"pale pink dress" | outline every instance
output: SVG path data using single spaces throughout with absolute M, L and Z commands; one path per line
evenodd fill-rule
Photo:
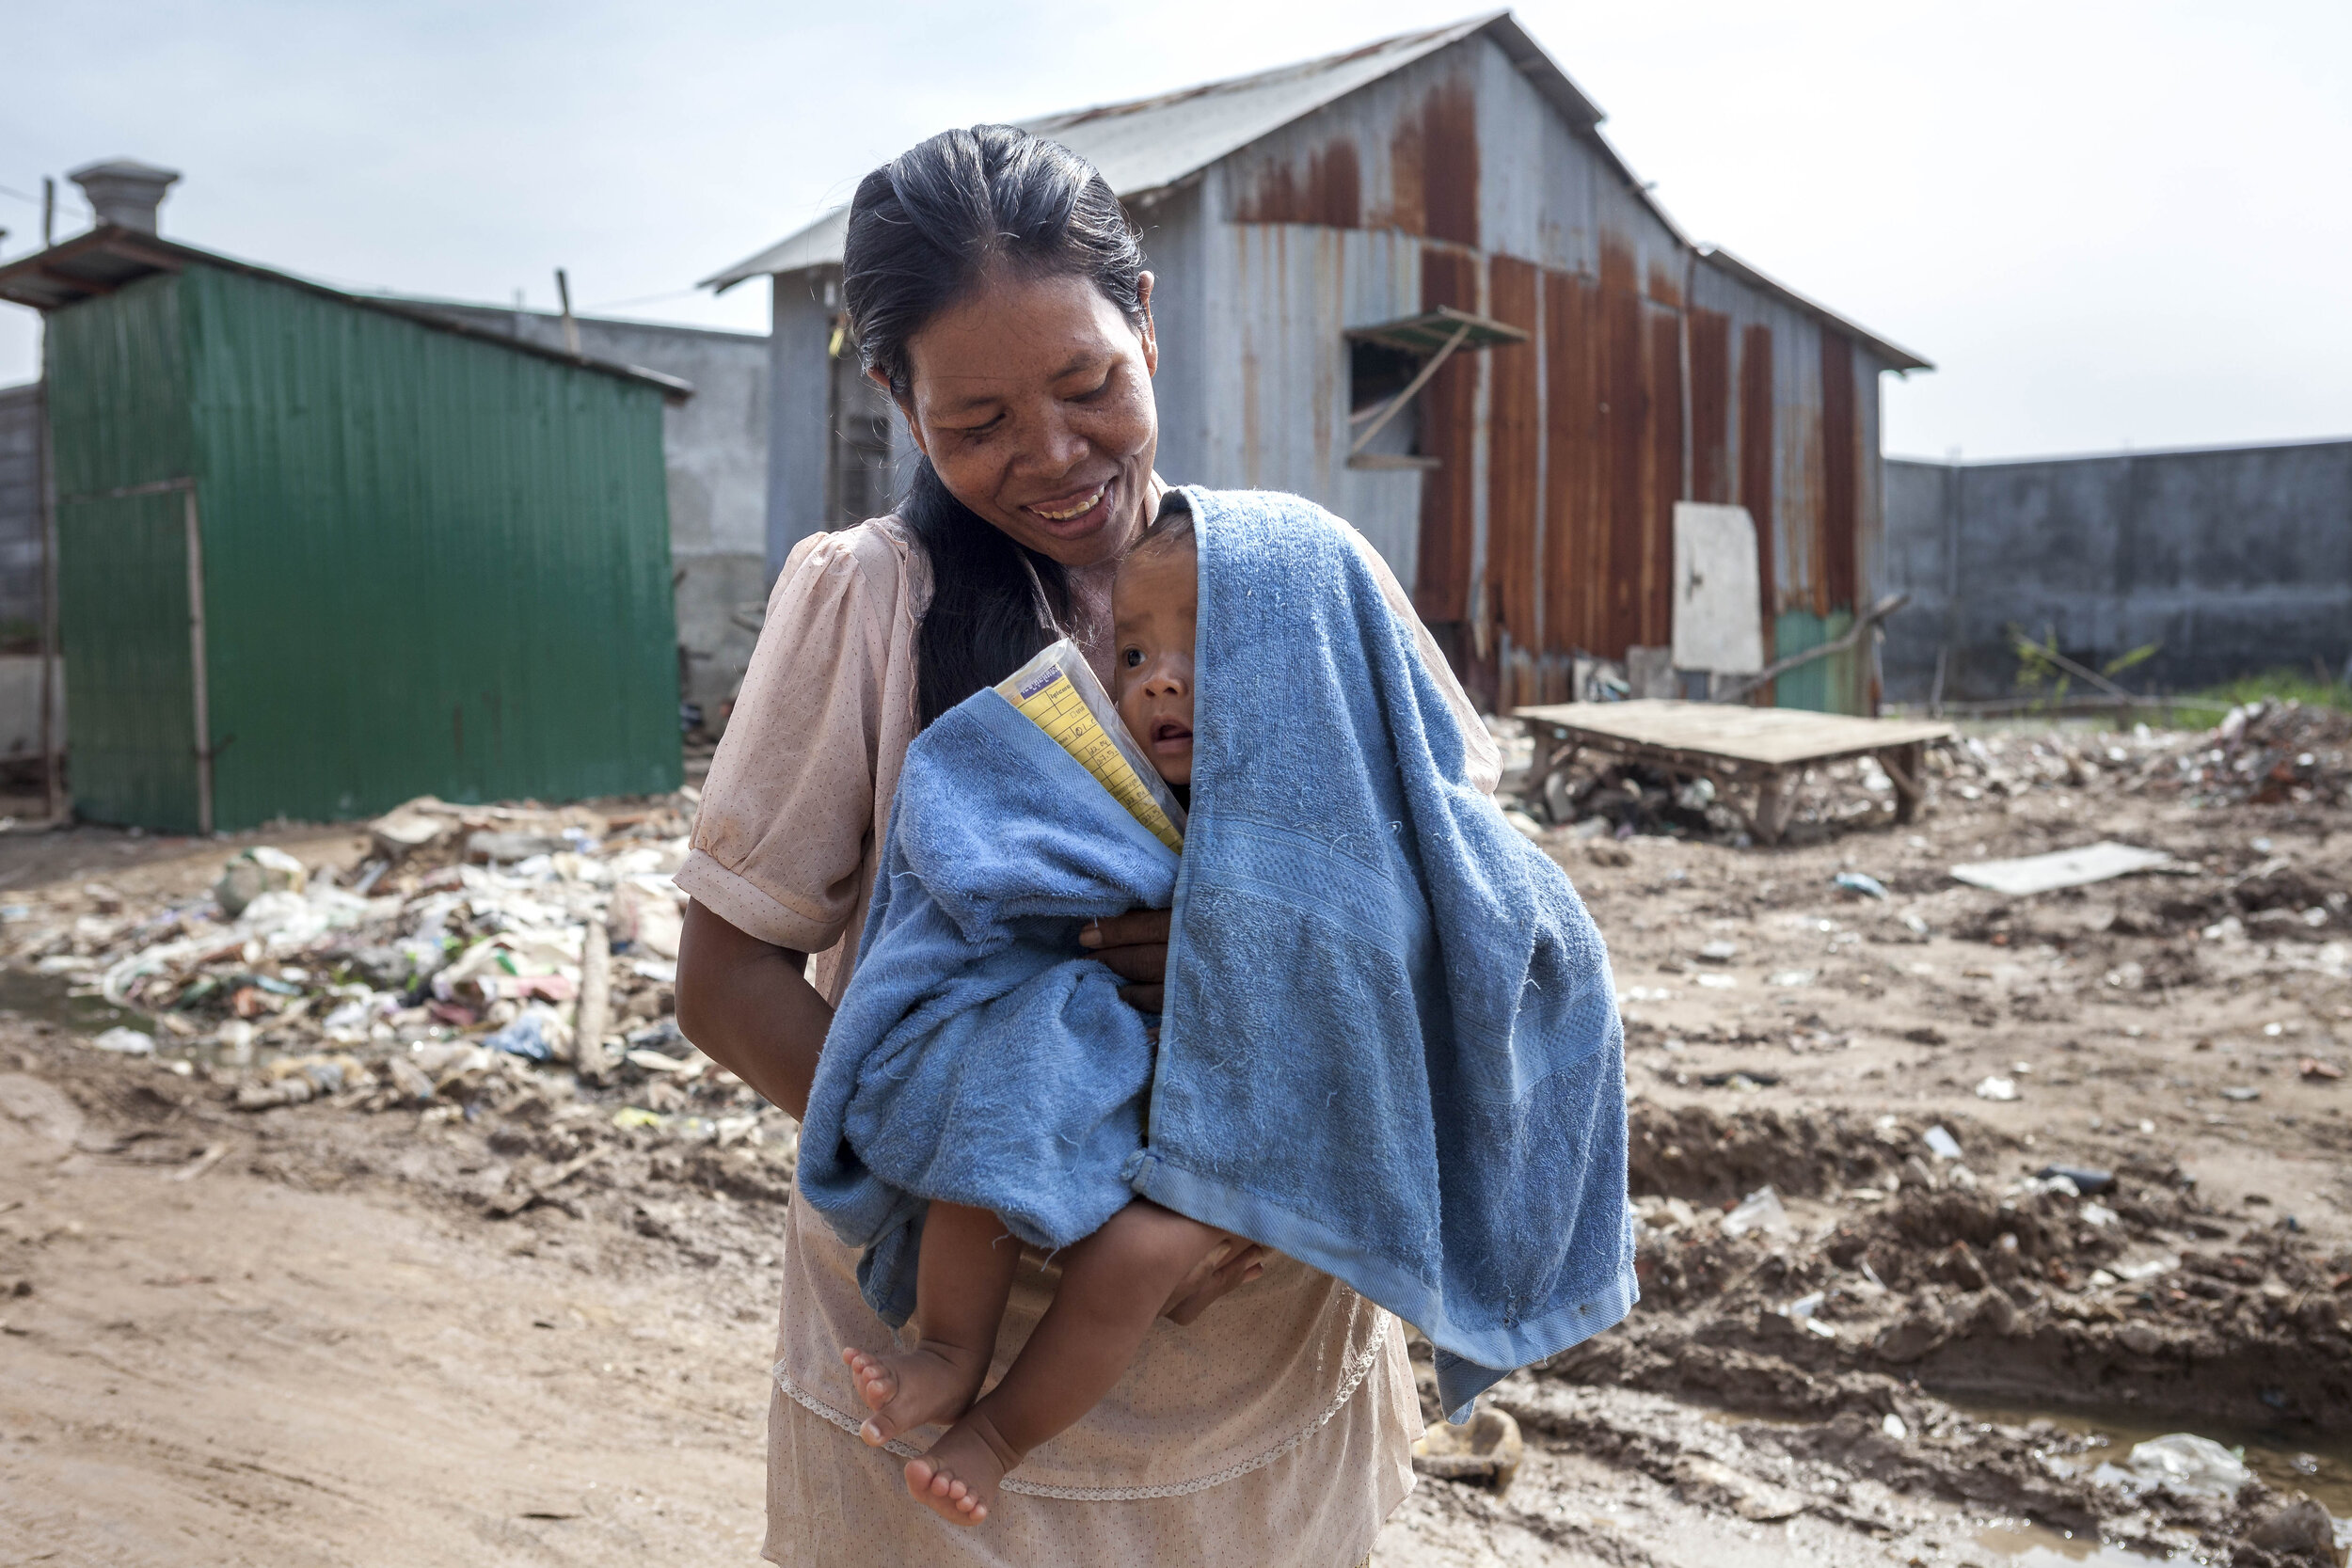
M 1397 1321 L 1325 1275 L 1283 1257 L 1184 1329 L 1161 1321 L 1111 1396 L 1009 1477 L 996 1513 L 978 1529 L 948 1526 L 906 1496 L 900 1456 L 866 1448 L 853 1433 L 863 1414 L 838 1355 L 843 1345 L 887 1349 L 893 1337 L 859 1296 L 852 1252 L 801 1201 L 788 1209 L 782 1307 L 771 1412 L 767 1557 L 787 1566 L 986 1564 L 1013 1568 L 1179 1567 L 1342 1568 L 1364 1560 L 1381 1522 L 1412 1485 L 1409 1448 L 1422 1423 Z M 777 946 L 814 953 L 817 989 L 834 1001 L 847 985 L 903 754 L 917 730 L 913 640 L 929 590 L 926 560 L 893 518 L 803 541 L 772 590 L 765 628 L 707 783 L 689 863 L 675 879 L 691 895 L 742 930 Z M 1051 1267 L 1026 1257 L 997 1350 L 1000 1373 L 1050 1301 Z M 1479 786 L 1491 790 L 1500 768 L 1497 750 L 1423 630 L 1421 651 L 1460 716 Z M 1421 627 L 1388 568 L 1364 546 L 1396 610 Z

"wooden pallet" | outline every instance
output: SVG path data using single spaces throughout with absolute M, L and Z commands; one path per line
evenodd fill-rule
M 1514 712 L 1539 738 L 1549 737 L 1550 749 L 1534 775 L 1537 786 L 1588 748 L 1688 777 L 1708 777 L 1727 798 L 1733 789 L 1754 788 L 1756 800 L 1748 815 L 1753 835 L 1759 844 L 1778 843 L 1794 804 L 1793 784 L 1806 768 L 1866 755 L 1874 756 L 1897 787 L 1897 822 L 1913 822 L 1924 791 L 1924 757 L 1927 745 L 1953 737 L 1953 727 L 1941 721 L 1871 719 L 1792 709 L 1661 700 L 1583 703 L 1518 708 Z

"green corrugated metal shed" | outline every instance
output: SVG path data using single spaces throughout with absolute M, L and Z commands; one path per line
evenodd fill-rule
M 357 816 L 426 792 L 460 802 L 525 796 L 549 800 L 675 788 L 680 758 L 661 405 L 685 388 L 653 373 L 569 358 L 131 231 L 105 228 L 0 270 L 0 296 L 43 307 L 57 508 L 59 612 L 73 728 L 71 770 L 76 812 L 87 819 L 183 831 Z

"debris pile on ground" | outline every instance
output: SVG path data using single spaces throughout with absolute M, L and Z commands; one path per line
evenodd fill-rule
M 1506 804 L 1542 827 L 1571 828 L 1579 838 L 1653 836 L 1741 846 L 1748 842 L 1748 819 L 1708 780 L 1593 754 L 1554 774 L 1544 774 L 1540 744 L 1528 738 L 1515 721 L 1493 724 L 1507 761 L 1502 789 Z M 2063 733 L 1975 736 L 1928 749 L 1927 772 L 1934 786 L 1963 802 L 1994 801 L 2045 792 L 2074 799 L 2106 788 L 2137 788 L 2174 767 L 2173 757 L 2211 751 L 2213 738 L 2154 731 L 2143 724 L 2127 734 L 2069 736 Z M 1898 794 L 1894 782 L 1872 756 L 1808 768 L 1796 779 L 1787 837 L 1791 845 L 1818 842 L 1843 832 L 1887 826 L 1894 815 Z
M 103 1051 L 169 1055 L 233 1087 L 236 1107 L 255 1112 L 318 1100 L 366 1110 L 411 1107 L 430 1117 L 468 1118 L 564 1100 L 566 1121 L 593 1118 L 669 1140 L 755 1143 L 790 1124 L 682 1038 L 675 1024 L 674 983 L 684 897 L 670 878 L 685 860 L 692 795 L 680 794 L 611 816 L 580 808 L 473 807 L 421 798 L 369 824 L 366 856 L 349 869 L 258 846 L 229 860 L 208 895 L 138 910 L 101 882 L 63 888 L 0 909 L 10 959 L 151 1022 L 153 1033 L 119 1025 L 89 1042 Z
M 2352 751 L 2352 713 L 2287 701 L 2266 700 L 2232 708 L 2215 730 L 2179 741 L 2148 759 L 2125 787 L 2157 796 L 2180 796 L 2194 804 L 2211 806 L 2244 804 L 2343 805 L 2352 785 L 2352 767 L 2347 767 L 2347 752 Z
M 2108 789 L 2198 806 L 2344 804 L 2352 794 L 2352 713 L 2268 700 L 2232 709 L 2217 727 L 2202 732 L 2156 731 L 2144 723 L 2112 734 L 2058 731 L 1980 736 L 1929 750 L 1930 780 L 1963 802 L 2010 800 L 2032 794 L 2057 795 L 2064 807 L 2089 810 L 2088 798 Z M 1649 835 L 1744 846 L 1748 824 L 1708 780 L 1594 755 L 1552 775 L 1544 773 L 1542 749 L 1515 720 L 1491 721 L 1506 759 L 1502 795 L 1534 828 L 1573 828 L 1579 837 Z M 1851 830 L 1883 826 L 1893 815 L 1896 786 L 1873 758 L 1864 757 L 1806 770 L 1798 782 L 1788 830 L 1791 843 L 1814 842 Z
M 2066 1528 L 2103 1520 L 2107 1538 L 2167 1550 L 2244 1544 L 2251 1516 L 2297 1507 L 2285 1478 L 2236 1472 L 2223 1488 L 2184 1480 L 2185 1466 L 2212 1470 L 2211 1443 L 2187 1436 L 2140 1448 L 2126 1466 L 2052 1433 L 2017 1434 L 2021 1465 L 1988 1474 L 1981 1446 L 1956 1441 L 1973 1424 L 1918 1389 L 1967 1389 L 1987 1402 L 2036 1402 L 2062 1385 L 2075 1402 L 2206 1412 L 2224 1421 L 2341 1431 L 2352 1416 L 2352 1251 L 2322 1247 L 2286 1217 L 2236 1223 L 2200 1197 L 2194 1181 L 2169 1162 L 2137 1157 L 2114 1170 L 2048 1164 L 1988 1129 L 1835 1112 L 1794 1120 L 1767 1110 L 1722 1117 L 1700 1107 L 1668 1108 L 1633 1101 L 1629 1180 L 1641 1215 L 1637 1259 L 1645 1306 L 1624 1327 L 1556 1357 L 1536 1380 L 1647 1389 L 1716 1402 L 1746 1413 L 1819 1420 L 1803 1440 L 1884 1449 L 1885 1470 L 1924 1491 L 2001 1504 Z M 1540 1395 L 1504 1391 L 1504 1405 L 1535 1431 L 1558 1426 Z M 1940 1433 L 1957 1462 L 1931 1462 Z

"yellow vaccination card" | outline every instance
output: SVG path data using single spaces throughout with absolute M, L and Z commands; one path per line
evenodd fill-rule
M 1127 733 L 1106 693 L 1073 642 L 1065 638 L 1049 646 L 994 689 L 1073 757 L 1143 826 L 1172 851 L 1182 852 L 1184 810 Z

